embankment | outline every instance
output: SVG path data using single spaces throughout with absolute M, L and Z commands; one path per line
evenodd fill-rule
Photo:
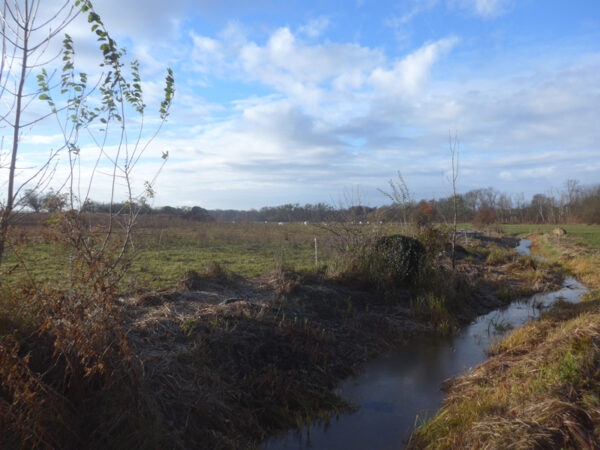
M 600 448 L 600 289 L 600 251 L 588 248 L 575 238 L 564 238 L 559 246 L 554 236 L 537 235 L 530 238 L 534 243 L 534 252 L 549 258 L 552 262 L 562 264 L 570 273 L 593 289 L 577 304 L 559 302 L 554 309 L 544 314 L 540 320 L 528 324 L 512 333 L 492 349 L 492 357 L 469 374 L 455 379 L 448 383 L 447 398 L 440 412 L 413 434 L 411 448 Z

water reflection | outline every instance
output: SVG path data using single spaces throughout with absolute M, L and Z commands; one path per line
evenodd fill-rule
M 486 359 L 485 350 L 505 332 L 539 316 L 541 312 L 559 299 L 572 302 L 578 301 L 587 288 L 572 278 L 566 278 L 561 290 L 547 294 L 537 294 L 525 300 L 513 303 L 503 310 L 497 310 L 478 318 L 454 337 L 424 339 L 382 356 L 367 364 L 363 372 L 356 378 L 344 381 L 338 388 L 338 393 L 361 407 L 356 412 L 344 414 L 327 425 L 320 424 L 266 441 L 264 450 L 337 449 L 398 449 L 411 432 L 417 420 L 433 415 L 440 406 L 444 396 L 440 388 L 444 380 L 465 373 Z M 530 254 L 531 241 L 522 239 L 516 250 L 522 254 Z

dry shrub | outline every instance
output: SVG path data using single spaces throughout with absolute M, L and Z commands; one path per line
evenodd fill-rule
M 19 299 L 22 309 L 35 314 L 25 327 L 13 328 L 0 338 L 0 448 L 82 448 L 102 448 L 108 446 L 136 446 L 140 443 L 149 443 L 157 436 L 148 432 L 154 427 L 150 423 L 156 420 L 139 380 L 141 371 L 129 349 L 119 316 L 107 298 L 70 299 L 58 292 L 36 292 Z
M 140 380 L 141 369 L 128 346 L 122 318 L 115 305 L 115 293 L 117 285 L 128 265 L 122 245 L 109 239 L 103 242 L 84 223 L 81 216 L 68 212 L 52 225 L 52 238 L 67 248 L 72 260 L 69 289 L 63 290 L 48 286 L 3 286 L 0 315 L 3 319 L 0 324 L 0 448 L 123 448 L 155 445 L 159 420 Z
M 302 280 L 302 276 L 294 271 L 283 268 L 274 270 L 268 274 L 265 278 L 277 296 L 282 297 L 292 294 L 300 287 Z

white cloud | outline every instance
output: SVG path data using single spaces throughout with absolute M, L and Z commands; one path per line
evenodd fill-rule
M 399 28 L 410 22 L 414 17 L 423 12 L 429 10 L 438 5 L 439 1 L 437 0 L 413 0 L 412 2 L 402 3 L 403 4 L 408 4 L 409 8 L 399 15 L 397 14 L 392 14 L 384 20 L 384 24 L 393 28 Z
M 194 63 L 194 70 L 204 74 L 217 70 L 223 65 L 225 57 L 225 50 L 222 43 L 217 40 L 191 32 L 190 34 L 193 44 L 192 52 L 190 56 Z
M 513 0 L 451 0 L 450 4 L 456 4 L 478 16 L 488 19 L 497 17 L 506 13 L 512 8 Z
M 278 85 L 295 81 L 306 83 L 320 83 L 344 73 L 355 72 L 361 72 L 382 60 L 382 55 L 377 51 L 354 44 L 341 44 L 329 43 L 313 45 L 308 45 L 296 38 L 287 27 L 276 30 L 270 37 L 265 47 L 252 42 L 248 43 L 242 50 L 241 59 L 242 64 L 247 73 L 268 84 Z
M 44 135 L 24 134 L 20 139 L 20 143 L 24 144 L 39 145 L 50 145 L 63 144 L 64 140 L 63 136 L 59 134 Z
M 414 95 L 427 83 L 433 65 L 453 48 L 459 40 L 455 37 L 448 37 L 423 46 L 396 61 L 387 61 L 381 51 L 356 44 L 342 44 L 329 42 L 310 44 L 299 38 L 286 26 L 271 33 L 266 43 L 262 45 L 254 41 L 246 41 L 243 45 L 238 41 L 234 50 L 227 41 L 193 34 L 192 62 L 197 71 L 204 74 L 210 72 L 221 75 L 233 72 L 241 80 L 258 81 L 293 99 L 301 105 L 311 110 L 328 101 L 330 96 L 337 95 L 337 100 L 343 102 L 365 90 L 373 88 L 381 95 Z
M 415 95 L 419 90 L 427 81 L 433 64 L 443 55 L 448 52 L 455 46 L 458 40 L 455 36 L 450 38 L 446 38 L 424 46 L 395 63 L 391 69 L 376 68 L 371 75 L 371 82 L 379 89 L 387 93 L 392 93 L 398 95 Z
M 446 195 L 439 183 L 441 170 L 447 167 L 447 130 L 458 130 L 463 144 L 461 189 L 491 185 L 509 190 L 544 191 L 553 183 L 558 186 L 565 178 L 576 178 L 587 184 L 598 179 L 600 155 L 600 109 L 599 55 L 589 55 L 552 65 L 542 65 L 544 56 L 511 65 L 512 74 L 502 70 L 477 71 L 476 65 L 462 65 L 460 80 L 438 75 L 436 68 L 458 45 L 460 39 L 451 36 L 421 45 L 396 58 L 388 55 L 380 48 L 347 41 L 333 42 L 324 36 L 329 22 L 319 18 L 300 27 L 278 27 L 265 35 L 238 22 L 229 22 L 221 32 L 209 34 L 186 30 L 182 38 L 153 45 L 156 35 L 138 40 L 132 29 L 133 55 L 141 60 L 143 69 L 151 75 L 143 85 L 149 99 L 156 102 L 163 92 L 157 73 L 170 61 L 176 61 L 177 92 L 170 122 L 149 149 L 149 157 L 139 167 L 141 173 L 154 174 L 162 150 L 171 150 L 171 158 L 159 180 L 157 204 L 199 204 L 209 207 L 254 207 L 288 201 L 326 201 L 345 186 L 360 184 L 373 191 L 401 169 L 416 196 Z M 496 17 L 509 9 L 509 2 L 454 1 L 451 6 L 465 8 L 479 17 Z M 22 140 L 32 156 L 53 143 L 53 133 L 38 132 Z M 183 3 L 176 0 L 174 11 L 152 19 L 167 26 L 176 21 Z M 420 12 L 409 10 L 397 20 L 403 27 Z M 98 195 L 106 195 L 108 177 L 98 177 Z M 158 2 L 150 2 L 146 14 L 157 14 Z M 432 2 L 410 4 L 427 8 Z
M 252 41 L 245 44 L 240 51 L 239 59 L 233 62 L 241 67 L 245 76 L 252 80 L 261 82 L 294 99 L 307 107 L 314 107 L 322 102 L 329 82 L 336 79 L 339 87 L 350 84 L 357 89 L 364 78 L 363 74 L 382 62 L 384 58 L 379 51 L 353 44 L 340 44 L 328 42 L 321 44 L 310 45 L 299 39 L 285 26 L 273 32 L 264 46 Z
M 320 17 L 318 18 L 312 19 L 306 24 L 300 27 L 298 31 L 308 37 L 312 38 L 316 38 L 320 36 L 326 29 L 329 25 L 330 22 L 328 18 L 324 17 Z

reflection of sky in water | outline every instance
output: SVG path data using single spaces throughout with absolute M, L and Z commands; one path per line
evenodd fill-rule
M 537 294 L 521 302 L 515 302 L 503 310 L 497 310 L 480 317 L 454 337 L 423 339 L 380 357 L 366 365 L 364 371 L 358 377 L 342 382 L 336 391 L 361 407 L 358 411 L 341 415 L 338 420 L 332 419 L 330 425 L 318 424 L 310 429 L 310 445 L 308 441 L 306 428 L 302 433 L 290 432 L 286 436 L 270 440 L 264 447 L 265 450 L 298 449 L 372 449 L 376 450 L 397 449 L 413 428 L 417 419 L 433 415 L 442 402 L 444 395 L 439 387 L 444 380 L 465 373 L 486 359 L 485 351 L 495 339 L 499 339 L 498 330 L 517 327 L 538 316 L 541 310 L 561 298 L 575 303 L 587 289 L 573 278 L 566 278 L 561 290 L 547 294 Z M 529 254 L 530 241 L 522 240 L 516 250 L 522 254 Z

